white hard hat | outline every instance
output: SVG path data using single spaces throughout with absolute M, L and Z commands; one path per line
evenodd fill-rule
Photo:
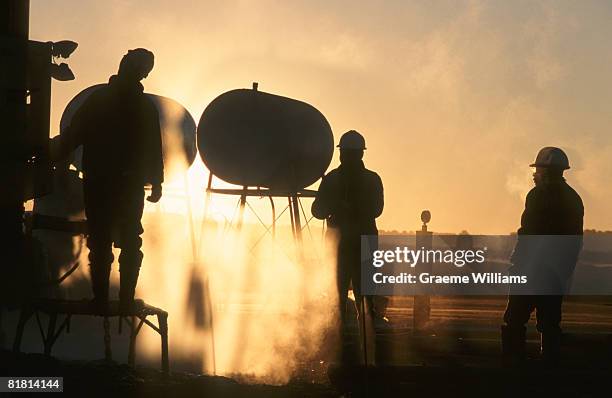
M 564 151 L 559 148 L 555 147 L 544 147 L 539 151 L 535 161 L 530 167 L 536 167 L 553 168 L 558 169 L 565 170 L 570 168 L 568 158 Z
M 361 134 L 354 130 L 350 130 L 342 135 L 339 142 L 337 146 L 341 149 L 349 149 L 364 150 L 366 149 L 364 137 Z

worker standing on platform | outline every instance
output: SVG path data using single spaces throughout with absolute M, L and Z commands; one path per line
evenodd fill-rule
M 373 314 L 372 296 L 362 297 L 361 288 L 361 235 L 377 236 L 378 232 L 375 219 L 381 215 L 384 204 L 383 187 L 381 179 L 378 174 L 365 168 L 362 159 L 366 148 L 364 137 L 356 131 L 352 130 L 342 135 L 339 144 L 341 165 L 324 176 L 311 209 L 314 217 L 326 220 L 331 233 L 335 234 L 338 240 L 337 251 L 337 283 L 342 330 L 344 330 L 348 289 L 351 283 L 354 292 L 356 308 L 360 317 L 365 317 L 364 309 Z M 370 358 L 371 363 L 375 358 Z M 359 323 L 365 325 L 365 321 Z
M 108 301 L 110 269 L 113 261 L 112 244 L 122 249 L 119 258 L 120 270 L 120 303 L 122 311 L 128 311 L 133 306 L 136 285 L 143 256 L 141 250 L 143 229 L 141 223 L 144 205 L 144 186 L 150 184 L 152 188 L 148 201 L 157 202 L 162 197 L 163 166 L 161 136 L 158 110 L 153 103 L 147 99 L 140 81 L 148 76 L 154 65 L 153 52 L 140 48 L 128 51 L 121 61 L 117 75 L 112 76 L 106 86 L 92 93 L 74 116 L 70 125 L 51 146 L 52 156 L 59 158 L 66 156 L 79 145 L 83 145 L 83 182 L 85 209 L 89 233 L 87 243 L 90 252 L 89 257 L 94 304 L 104 308 Z
M 502 344 L 504 364 L 509 365 L 520 364 L 525 358 L 526 329 L 525 325 L 529 320 L 533 311 L 536 310 L 538 330 L 541 334 L 541 351 L 544 359 L 550 364 L 556 364 L 560 353 L 562 306 L 563 295 L 575 267 L 582 243 L 584 207 L 580 196 L 568 185 L 563 177 L 563 172 L 570 168 L 567 156 L 561 149 L 553 147 L 544 147 L 538 154 L 535 162 L 529 166 L 535 167 L 534 179 L 535 187 L 528 193 L 518 232 L 518 239 L 511 260 L 513 266 L 510 272 L 528 273 L 535 279 L 529 292 L 524 295 L 513 295 L 511 290 L 502 328 Z

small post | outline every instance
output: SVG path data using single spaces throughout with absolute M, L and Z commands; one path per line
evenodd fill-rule
M 430 298 L 429 294 L 422 294 L 414 296 L 413 315 L 413 334 L 421 334 L 426 331 L 428 325 L 430 320 L 431 309 Z M 416 251 L 422 248 L 426 250 L 432 248 L 432 242 L 433 236 L 432 232 L 428 231 L 427 224 L 431 219 L 431 212 L 425 209 L 421 214 L 421 220 L 423 223 L 420 231 L 416 231 Z M 432 269 L 432 263 L 422 263 L 416 266 L 419 267 L 419 272 L 424 272 L 431 273 Z
M 258 91 L 258 82 L 253 82 L 252 84 L 252 88 L 254 91 Z

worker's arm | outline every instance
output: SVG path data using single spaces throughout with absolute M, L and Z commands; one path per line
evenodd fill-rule
M 366 188 L 362 198 L 355 198 L 361 202 L 358 209 L 359 217 L 366 219 L 375 219 L 381 215 L 384 207 L 384 195 L 382 181 L 378 174 L 372 172 L 368 177 Z
M 76 112 L 72 118 L 70 125 L 57 136 L 53 137 L 50 141 L 50 160 L 55 163 L 65 159 L 69 156 L 71 152 L 84 143 L 85 135 L 86 134 L 88 121 L 92 120 L 93 115 L 92 112 L 95 106 L 92 104 L 96 99 L 92 97 L 88 98 Z
M 536 233 L 538 226 L 537 227 L 539 216 L 538 201 L 540 196 L 538 190 L 534 187 L 527 195 L 525 202 L 525 207 L 521 217 L 521 226 L 517 232 L 520 235 L 526 235 Z
M 375 183 L 374 187 L 373 196 L 372 210 L 373 212 L 372 217 L 375 218 L 379 217 L 382 214 L 384 206 L 384 191 L 382 181 L 379 175 L 375 173 Z
M 154 203 L 160 200 L 162 195 L 162 184 L 164 177 L 163 151 L 162 146 L 161 129 L 159 121 L 159 114 L 156 108 L 153 104 L 149 104 L 148 121 L 147 132 L 146 136 L 148 141 L 146 144 L 148 148 L 146 152 L 149 158 L 148 166 L 149 174 L 148 182 L 152 184 L 152 191 L 147 200 Z
M 528 235 L 533 233 L 536 228 L 537 211 L 537 201 L 538 193 L 534 187 L 528 194 L 525 201 L 525 207 L 521 217 L 521 226 L 517 232 L 517 240 L 513 251 L 511 255 L 510 262 L 514 265 L 520 265 L 526 262 L 529 254 L 529 242 L 527 237 L 522 237 L 522 235 Z
M 328 176 L 323 176 L 321 183 L 315 197 L 315 199 L 311 207 L 311 211 L 313 216 L 318 219 L 326 219 L 330 216 L 332 211 L 330 185 Z

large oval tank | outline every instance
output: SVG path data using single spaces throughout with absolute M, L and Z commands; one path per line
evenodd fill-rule
M 313 106 L 297 100 L 249 89 L 237 89 L 222 94 L 213 100 L 203 112 L 198 125 L 197 142 L 200 155 L 205 164 L 214 175 L 229 183 L 244 186 L 263 187 L 278 190 L 297 190 L 307 187 L 322 177 L 330 164 L 333 153 L 333 135 L 329 124 L 323 115 Z
M 172 176 L 187 169 L 194 162 L 196 155 L 196 128 L 195 121 L 186 108 L 173 99 L 148 93 L 147 96 L 158 109 L 162 136 L 165 180 L 170 180 Z M 81 91 L 67 104 L 60 121 L 60 132 L 69 126 L 74 115 L 79 108 L 93 92 L 105 86 L 105 84 L 97 84 Z M 80 172 L 81 164 L 82 149 L 78 148 L 73 155 L 71 162 Z

